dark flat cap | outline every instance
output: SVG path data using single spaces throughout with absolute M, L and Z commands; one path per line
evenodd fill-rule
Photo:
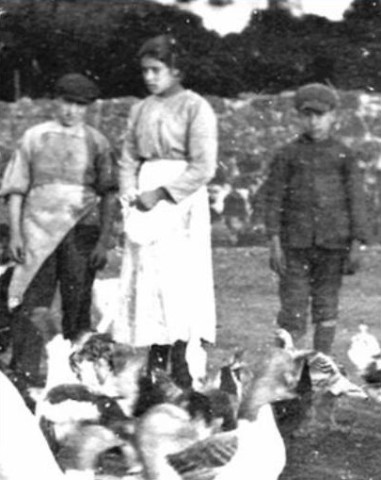
M 81 104 L 90 104 L 98 98 L 99 94 L 99 89 L 95 83 L 84 75 L 77 73 L 70 73 L 59 78 L 55 86 L 55 93 L 56 97 L 61 97 L 68 101 L 75 102 Z
M 334 109 L 338 106 L 339 101 L 338 96 L 334 90 L 324 84 L 316 83 L 301 86 L 296 92 L 294 100 L 296 109 L 300 111 L 309 110 L 324 113 Z

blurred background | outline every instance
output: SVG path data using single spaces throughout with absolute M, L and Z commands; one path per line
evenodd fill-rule
M 215 178 L 209 187 L 215 244 L 234 245 L 263 244 L 265 240 L 263 225 L 263 195 L 268 166 L 275 150 L 298 135 L 298 120 L 291 101 L 295 90 L 301 84 L 317 81 L 326 83 L 337 89 L 341 102 L 337 135 L 357 151 L 366 189 L 373 244 L 381 242 L 381 74 L 381 0 L 337 0 L 331 2 L 308 0 L 166 0 L 159 1 L 103 0 L 0 0 L 0 154 L 0 175 L 18 138 L 26 128 L 51 116 L 51 107 L 48 101 L 54 81 L 62 74 L 75 71 L 84 73 L 96 80 L 101 87 L 102 97 L 92 108 L 89 120 L 109 136 L 118 151 L 130 106 L 146 94 L 135 53 L 146 38 L 159 33 L 173 33 L 182 42 L 189 53 L 186 64 L 186 85 L 208 98 L 218 114 L 220 133 L 219 167 Z

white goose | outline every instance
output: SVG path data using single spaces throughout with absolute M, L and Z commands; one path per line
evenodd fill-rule
M 137 354 L 127 347 L 114 343 L 107 334 L 89 333 L 71 349 L 70 362 L 73 369 L 66 383 L 47 382 L 49 388 L 44 391 L 42 399 L 39 403 L 38 416 L 40 423 L 61 465 L 66 469 L 74 470 L 74 466 L 82 473 L 86 472 L 88 477 L 94 474 L 93 468 L 96 464 L 97 456 L 101 455 L 103 446 L 110 448 L 116 446 L 121 447 L 128 465 L 136 464 L 136 460 L 130 440 L 134 427 L 134 420 L 129 418 L 138 395 L 138 378 L 147 358 L 141 352 Z M 48 377 L 58 380 L 55 349 L 48 359 Z M 78 450 L 78 455 L 69 455 L 73 460 L 66 462 L 67 452 L 74 452 Z M 68 355 L 61 359 L 68 368 L 69 364 Z M 62 353 L 67 349 L 65 343 Z
M 359 324 L 359 332 L 354 335 L 351 339 L 350 347 L 347 353 L 349 358 L 357 370 L 357 372 L 365 382 L 365 388 L 370 398 L 371 398 L 377 402 L 381 402 L 381 349 L 380 344 L 375 336 L 369 332 L 368 326 L 364 324 Z
M 381 347 L 376 337 L 369 332 L 369 327 L 365 324 L 361 323 L 358 328 L 358 332 L 352 336 L 347 354 L 350 360 L 357 369 L 358 373 L 362 375 L 366 373 L 367 369 L 372 362 L 380 356 L 381 352 Z
M 64 480 L 64 476 L 57 464 L 39 427 L 36 419 L 27 407 L 18 391 L 6 376 L 0 371 L 0 439 L 1 444 L 0 453 L 0 478 L 10 480 L 49 478 L 51 480 Z
M 277 427 L 270 402 L 284 398 L 289 398 L 294 395 L 293 390 L 297 383 L 303 359 L 294 357 L 291 353 L 277 348 L 265 366 L 263 375 L 253 383 L 242 402 L 240 410 L 240 418 L 237 429 L 212 435 L 203 439 L 197 438 L 197 433 L 190 427 L 189 418 L 184 410 L 172 405 L 160 405 L 151 409 L 142 419 L 137 429 L 136 437 L 144 468 L 146 480 L 170 480 L 175 479 L 214 480 L 253 480 L 277 480 L 286 463 L 285 445 Z

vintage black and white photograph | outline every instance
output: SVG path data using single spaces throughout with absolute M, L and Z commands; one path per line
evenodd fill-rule
M 381 0 L 0 0 L 0 480 L 381 480 Z

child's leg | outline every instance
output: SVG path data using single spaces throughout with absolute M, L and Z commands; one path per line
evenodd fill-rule
M 84 331 L 90 330 L 91 326 L 91 303 L 92 287 L 96 272 L 95 268 L 91 268 L 90 261 L 91 254 L 97 243 L 99 236 L 99 229 L 95 226 L 78 225 L 72 229 L 61 243 L 59 247 L 57 256 L 60 285 L 62 312 L 62 328 L 64 337 L 73 340 Z
M 292 336 L 295 343 L 302 342 L 307 330 L 307 321 L 310 291 L 310 276 L 309 249 L 285 249 L 286 269 L 286 273 L 280 277 L 279 286 L 279 293 L 281 309 L 278 315 L 277 322 L 280 328 L 285 328 Z
M 48 324 L 50 319 L 48 313 L 54 297 L 56 286 L 56 269 L 55 256 L 53 253 L 43 264 L 32 281 L 25 293 L 22 305 L 12 312 L 11 327 L 12 357 L 10 367 L 22 373 L 31 380 L 31 382 L 39 381 L 40 369 L 44 343 L 47 341 L 46 334 L 50 329 Z
M 336 330 L 336 320 L 331 320 L 329 321 L 322 321 L 318 323 L 315 323 L 315 327 L 313 341 L 313 346 L 314 350 L 330 355 L 335 336 Z
M 315 250 L 314 262 L 312 272 L 311 290 L 312 300 L 312 319 L 315 326 L 314 339 L 314 349 L 330 355 L 334 340 L 338 315 L 339 293 L 342 282 L 342 267 L 345 253 L 341 250 L 320 249 Z
M 38 382 L 39 377 L 43 346 L 43 340 L 37 329 L 33 324 L 25 310 L 20 309 L 14 312 L 11 324 L 12 357 L 10 363 L 10 368 L 22 374 L 33 383 Z

